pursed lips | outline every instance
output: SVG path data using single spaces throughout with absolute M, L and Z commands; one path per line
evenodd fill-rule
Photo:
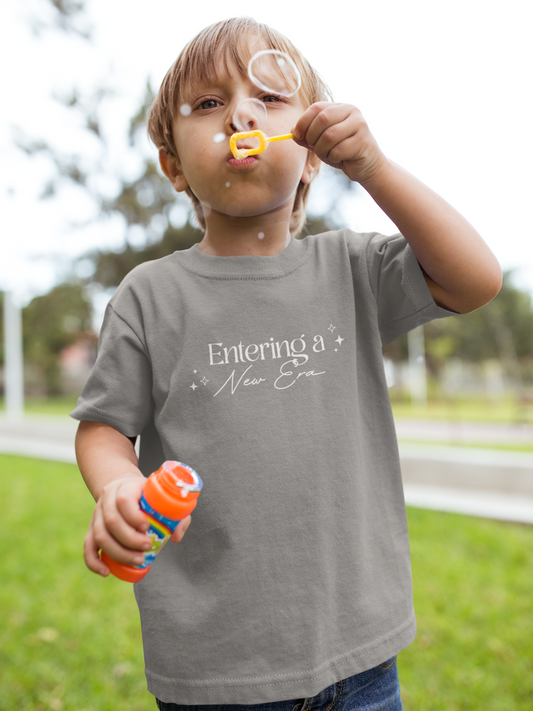
M 227 162 L 234 166 L 242 165 L 243 167 L 247 165 L 251 165 L 255 161 L 259 160 L 260 156 L 259 154 L 243 157 L 245 158 L 237 159 L 230 151 L 227 157 Z M 255 147 L 250 145 L 247 145 L 238 147 L 243 150 L 249 149 L 253 149 Z

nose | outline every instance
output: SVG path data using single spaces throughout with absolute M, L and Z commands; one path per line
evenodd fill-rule
M 232 109 L 225 121 L 225 130 L 228 135 L 231 135 L 241 130 L 236 126 L 234 114 L 235 114 L 235 109 Z
M 260 110 L 263 109 L 263 113 L 267 114 L 261 105 L 257 106 L 261 102 L 247 97 L 243 99 L 239 96 L 239 100 L 231 107 L 226 120 L 226 132 L 230 135 L 237 132 L 255 130 L 261 128 L 260 123 L 266 123 L 260 116 Z
M 252 116 L 247 116 L 238 118 L 239 124 L 238 126 L 235 122 L 236 118 L 233 114 L 226 122 L 226 130 L 229 135 L 239 132 L 244 131 L 250 131 L 254 130 L 258 128 L 258 121 Z

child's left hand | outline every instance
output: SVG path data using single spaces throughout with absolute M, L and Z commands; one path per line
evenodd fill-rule
M 387 159 L 379 147 L 360 111 L 353 105 L 322 102 L 311 104 L 300 118 L 292 131 L 294 140 L 301 146 L 310 149 L 325 163 L 333 167 L 341 169 L 350 179 L 363 185 L 387 164 Z

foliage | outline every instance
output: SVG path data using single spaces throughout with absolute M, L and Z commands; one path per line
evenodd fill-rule
M 85 0 L 47 0 L 33 8 L 33 12 L 28 16 L 28 23 L 30 27 L 36 35 L 40 35 L 43 31 L 50 30 L 59 30 L 67 34 L 73 34 L 87 40 L 90 39 L 90 31 L 87 25 L 87 20 L 85 14 Z
M 513 271 L 507 271 L 504 275 L 503 284 L 500 294 L 488 305 L 471 313 L 433 321 L 424 326 L 426 349 L 426 358 L 429 370 L 436 378 L 440 374 L 444 365 L 449 358 L 456 358 L 471 362 L 479 363 L 491 359 L 500 359 L 509 375 L 520 381 L 520 369 L 527 367 L 529 359 L 533 359 L 533 306 L 529 294 L 512 285 Z M 407 337 L 405 336 L 384 349 L 384 355 L 397 361 L 407 359 Z
M 91 330 L 92 308 L 81 284 L 67 283 L 57 286 L 45 295 L 34 298 L 23 311 L 23 336 L 25 359 L 40 369 L 48 394 L 60 394 L 61 377 L 59 355 L 62 350 L 76 341 L 80 335 Z
M 94 504 L 75 466 L 0 455 L 0 497 L 7 504 L 4 508 L 5 530 L 31 532 L 17 537 L 17 544 L 6 547 L 0 562 L 0 606 L 3 612 L 0 622 L 1 709 L 84 711 L 148 711 L 155 708 L 153 697 L 145 690 L 139 618 L 131 586 L 115 579 L 103 579 L 87 572 L 82 561 L 83 540 Z M 404 707 L 422 711 L 533 710 L 533 663 L 530 651 L 533 623 L 530 609 L 533 586 L 530 572 L 533 565 L 533 528 L 408 508 L 418 632 L 415 642 L 398 656 Z

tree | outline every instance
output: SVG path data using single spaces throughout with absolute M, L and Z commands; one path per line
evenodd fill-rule
M 49 395 L 61 394 L 61 375 L 59 355 L 64 348 L 74 343 L 84 333 L 91 331 L 92 307 L 81 284 L 65 283 L 55 287 L 48 294 L 34 298 L 27 307 L 23 309 L 23 338 L 25 359 L 38 369 Z
M 531 298 L 528 293 L 521 290 L 513 285 L 513 271 L 507 271 L 504 275 L 502 288 L 500 294 L 486 306 L 471 313 L 430 322 L 424 326 L 426 345 L 426 360 L 430 373 L 438 379 L 447 360 L 451 358 L 456 358 L 467 362 L 478 363 L 492 359 L 498 359 L 503 365 L 508 377 L 518 385 L 530 369 L 533 361 L 533 307 Z M 403 337 L 383 350 L 386 355 L 396 361 L 405 360 L 407 356 L 407 338 Z

